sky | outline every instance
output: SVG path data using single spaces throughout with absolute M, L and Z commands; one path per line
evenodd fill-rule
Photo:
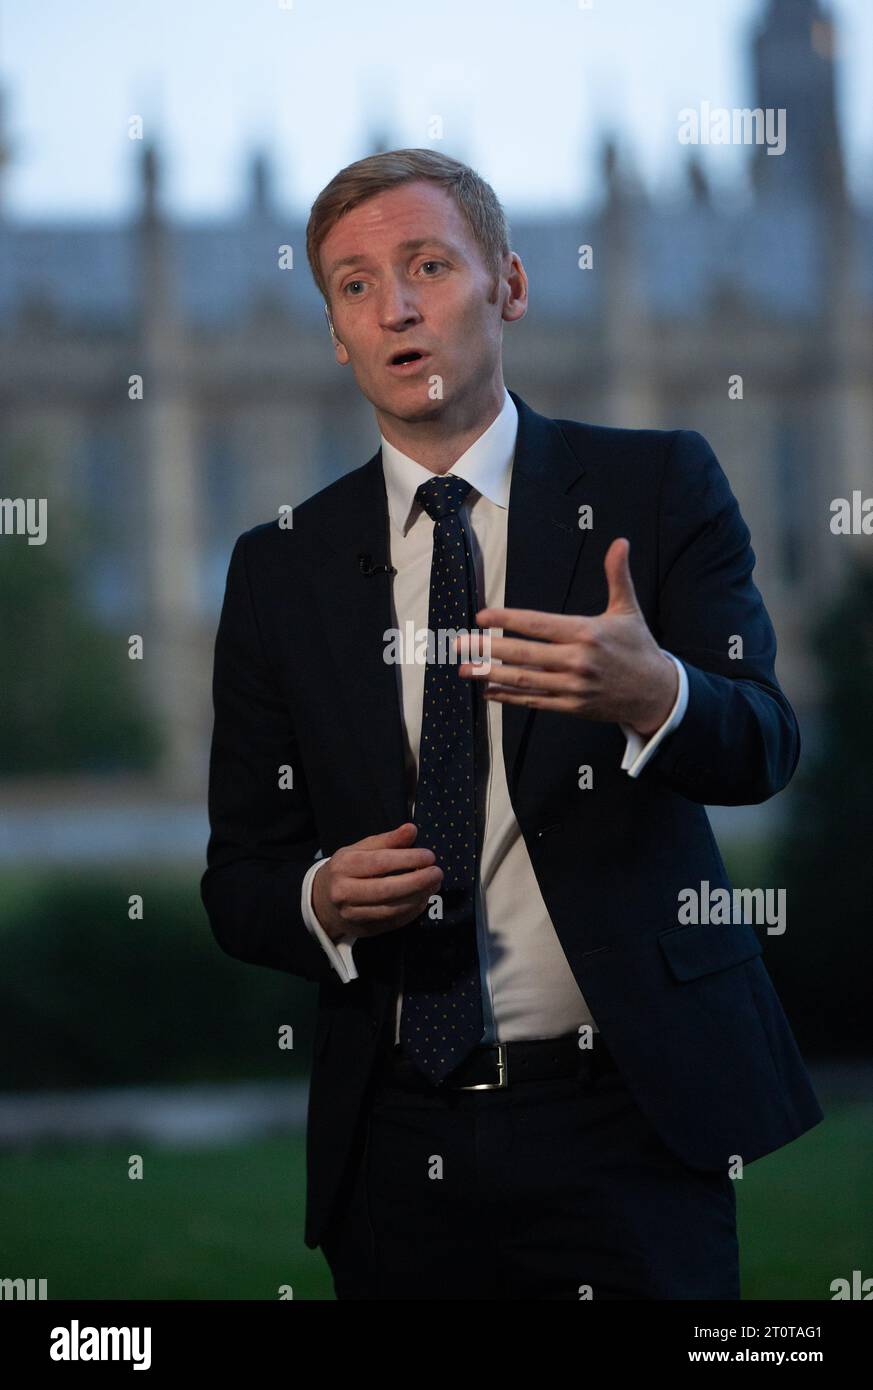
M 368 136 L 376 126 L 386 129 L 391 145 L 432 145 L 467 161 L 492 183 L 510 214 L 569 209 L 596 200 L 600 187 L 598 152 L 605 130 L 614 130 L 649 192 L 665 197 L 681 187 L 685 154 L 676 137 L 678 111 L 685 106 L 749 106 L 753 92 L 745 53 L 765 0 L 593 0 L 589 10 L 577 0 L 404 0 L 127 0 L 0 0 L 0 78 L 11 159 L 4 176 L 2 203 L 8 217 L 25 220 L 113 220 L 128 213 L 137 201 L 136 155 L 143 147 L 127 138 L 130 116 L 139 115 L 164 152 L 164 202 L 173 215 L 185 221 L 227 217 L 246 203 L 246 164 L 253 145 L 263 146 L 272 160 L 276 201 L 286 212 L 306 213 L 315 195 L 340 167 L 370 151 Z M 873 205 L 873 0 L 828 0 L 839 26 L 840 103 L 850 180 L 857 198 Z M 701 152 L 718 195 L 740 183 L 747 150 L 711 146 Z M 434 114 L 443 119 L 444 140 L 431 140 L 427 123 Z

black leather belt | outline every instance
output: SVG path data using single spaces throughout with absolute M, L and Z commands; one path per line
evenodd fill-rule
M 605 1072 L 618 1070 L 602 1036 L 595 1032 L 591 1048 L 579 1048 L 580 1036 L 575 1032 L 555 1038 L 513 1041 L 478 1047 L 437 1087 L 395 1046 L 383 1058 L 379 1066 L 378 1081 L 384 1085 L 417 1092 L 490 1090 L 505 1089 L 520 1082 L 572 1077 L 591 1080 Z

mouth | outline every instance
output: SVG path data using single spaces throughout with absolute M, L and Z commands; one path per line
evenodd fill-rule
M 422 367 L 423 363 L 429 359 L 430 354 L 416 349 L 398 350 L 391 358 L 386 365 L 389 370 L 398 375 L 410 375 Z

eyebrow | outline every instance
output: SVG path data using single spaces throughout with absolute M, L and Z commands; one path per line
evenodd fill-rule
M 441 248 L 453 255 L 460 257 L 460 250 L 452 244 L 437 237 L 423 237 L 425 238 L 410 239 L 399 244 L 397 249 L 403 251 L 414 251 L 426 246 L 431 246 Z M 332 280 L 339 269 L 350 265 L 363 264 L 367 259 L 366 253 L 361 252 L 346 256 L 333 262 L 328 272 L 327 279 Z

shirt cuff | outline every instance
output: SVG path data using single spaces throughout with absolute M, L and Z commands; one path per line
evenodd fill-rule
M 683 663 L 670 653 L 661 649 L 663 653 L 673 661 L 678 673 L 679 686 L 675 702 L 664 723 L 645 742 L 643 736 L 630 726 L 623 724 L 619 725 L 627 740 L 621 767 L 631 777 L 637 777 L 665 737 L 676 729 L 684 716 L 688 701 L 688 679 Z
M 329 860 L 330 856 L 315 861 L 307 871 L 302 882 L 301 903 L 301 910 L 305 926 L 321 945 L 343 983 L 348 983 L 359 977 L 353 958 L 352 949 L 356 937 L 344 936 L 332 941 L 319 922 L 312 904 L 312 883 L 316 873 Z

